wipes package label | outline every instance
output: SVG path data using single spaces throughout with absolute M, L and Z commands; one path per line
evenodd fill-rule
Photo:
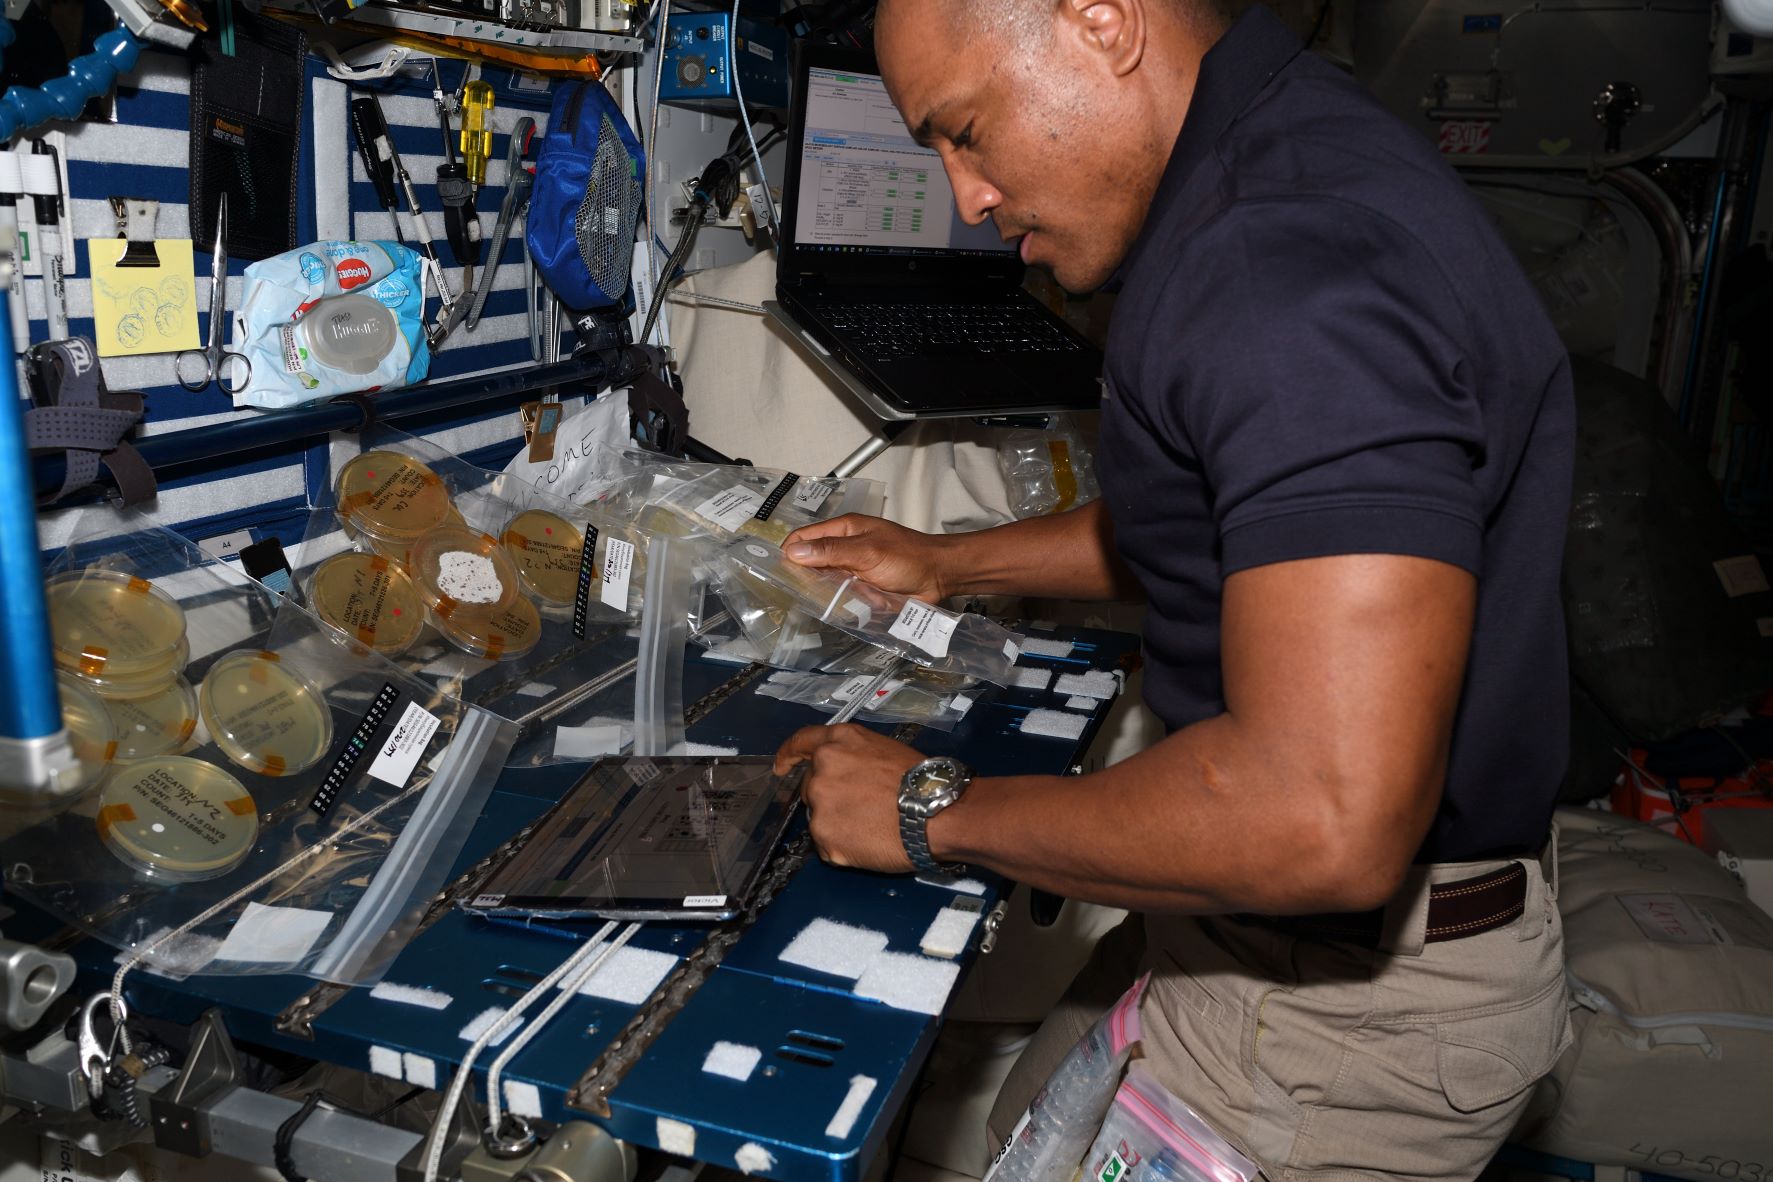
M 248 382 L 234 397 L 236 406 L 283 408 L 350 393 L 369 393 L 421 381 L 429 371 L 430 352 L 423 332 L 424 288 L 420 255 L 397 242 L 319 242 L 249 265 L 244 274 L 242 302 L 234 314 L 231 349 L 246 356 L 252 367 Z

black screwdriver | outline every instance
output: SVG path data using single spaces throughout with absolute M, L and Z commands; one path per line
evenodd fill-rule
M 446 237 L 459 264 L 470 269 L 479 264 L 481 229 L 475 205 L 473 185 L 469 182 L 466 166 L 456 160 L 454 142 L 447 103 L 436 75 L 436 64 L 433 58 L 434 94 L 445 147 L 445 162 L 436 168 L 436 185 L 444 209 Z
M 391 143 L 387 125 L 378 103 L 355 98 L 350 104 L 349 115 L 363 162 L 380 204 L 392 217 L 396 240 L 405 244 L 398 211 L 399 203 L 394 164 L 391 155 L 379 152 L 376 147 L 378 140 Z

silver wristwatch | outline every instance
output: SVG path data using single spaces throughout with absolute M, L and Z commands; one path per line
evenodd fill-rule
M 972 780 L 972 771 L 957 760 L 946 757 L 935 757 L 920 762 L 905 773 L 898 798 L 901 838 L 908 857 L 917 871 L 928 874 L 956 875 L 965 872 L 966 866 L 956 863 L 939 863 L 932 857 L 927 836 L 928 819 L 958 801 Z

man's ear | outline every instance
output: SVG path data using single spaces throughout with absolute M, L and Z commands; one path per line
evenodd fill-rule
M 1145 0 L 1062 0 L 1059 17 L 1061 25 L 1083 40 L 1087 48 L 1101 56 L 1100 60 L 1115 76 L 1125 76 L 1140 65 L 1147 38 L 1147 14 Z

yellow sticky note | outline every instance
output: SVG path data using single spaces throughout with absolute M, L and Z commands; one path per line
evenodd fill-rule
M 97 347 L 100 357 L 144 355 L 201 348 L 192 240 L 156 240 L 155 247 L 161 263 L 158 267 L 119 267 L 117 263 L 128 245 L 123 238 L 87 240 L 89 270 L 91 274 Z

